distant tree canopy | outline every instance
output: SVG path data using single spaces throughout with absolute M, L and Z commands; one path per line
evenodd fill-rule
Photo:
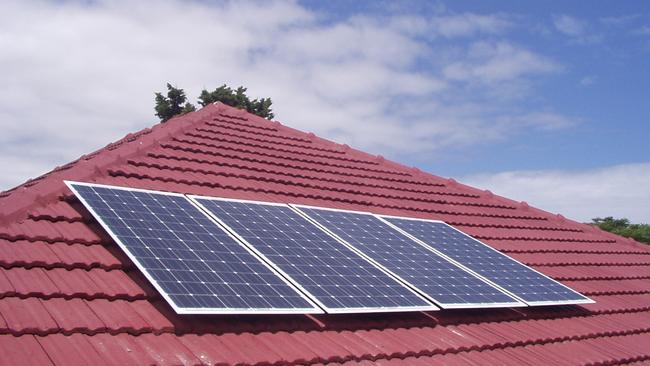
M 236 89 L 232 89 L 225 84 L 212 91 L 202 90 L 197 102 L 203 107 L 211 103 L 218 102 L 244 110 L 270 120 L 274 118 L 271 107 L 272 103 L 271 98 L 251 99 L 246 95 L 247 88 L 241 86 Z M 174 87 L 168 83 L 167 86 L 168 91 L 166 97 L 159 92 L 155 93 L 155 107 L 156 115 L 164 122 L 177 115 L 188 113 L 196 110 L 195 106 L 188 102 L 184 90 Z
M 171 84 L 167 83 L 167 87 L 168 91 L 166 96 L 159 92 L 155 92 L 155 108 L 156 114 L 161 120 L 161 122 L 165 122 L 176 115 L 188 113 L 196 110 L 195 106 L 188 102 L 186 102 L 187 98 L 183 90 L 173 87 Z
M 630 237 L 638 241 L 650 244 L 650 225 L 646 224 L 631 224 L 629 220 L 625 218 L 617 219 L 610 217 L 592 219 L 592 224 L 593 224 L 606 231 L 611 232 L 626 237 Z
M 203 106 L 219 101 L 227 105 L 246 110 L 261 117 L 268 119 L 273 119 L 274 115 L 271 109 L 272 102 L 270 98 L 264 98 L 251 100 L 246 94 L 247 89 L 241 86 L 234 90 L 225 84 L 210 92 L 204 89 L 199 96 L 199 103 Z

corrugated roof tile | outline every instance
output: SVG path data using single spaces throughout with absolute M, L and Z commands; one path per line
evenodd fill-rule
M 92 345 L 94 352 L 95 350 L 108 365 L 124 366 L 151 365 L 155 364 L 155 360 L 135 341 L 135 337 L 124 333 L 117 335 L 112 335 L 105 333 L 101 333 L 96 335 L 86 337 L 87 341 Z
M 0 269 L 0 297 L 11 296 L 15 295 L 15 289 L 9 280 L 4 272 L 7 271 L 4 269 Z
M 83 268 L 88 269 L 96 267 L 100 267 L 104 269 L 112 269 L 121 268 L 122 264 L 118 258 L 101 245 L 88 245 L 78 244 L 56 243 L 47 244 L 56 255 L 52 260 L 68 268 Z
M 123 271 L 117 270 L 92 269 L 86 273 L 98 290 L 106 296 L 113 298 L 121 297 L 138 298 L 142 298 L 146 297 L 145 291 L 132 279 Z
M 0 359 L 0 364 L 5 365 L 53 365 L 52 361 L 45 352 L 33 335 L 25 335 L 16 337 L 12 335 L 0 335 Z
M 204 335 L 188 334 L 179 337 L 178 340 L 204 364 L 215 365 L 231 365 L 241 363 L 245 358 L 241 351 L 237 350 L 232 350 L 221 342 L 221 336 L 209 334 Z
M 135 301 L 129 302 L 129 306 L 147 323 L 149 324 L 152 330 L 156 333 L 171 332 L 175 330 L 174 324 L 166 317 L 151 302 L 145 301 Z M 159 304 L 159 306 L 165 306 L 167 305 Z
M 34 298 L 21 299 L 16 297 L 5 297 L 0 300 L 0 312 L 6 324 L 6 328 L 0 329 L 0 333 L 10 333 L 14 335 L 31 334 L 45 334 L 58 331 L 59 327 L 43 305 L 40 299 Z
M 42 302 L 49 314 L 63 331 L 67 334 L 80 332 L 81 333 L 94 333 L 104 331 L 108 328 L 105 325 L 82 299 L 73 299 L 67 300 L 60 298 L 53 298 Z
M 175 335 L 165 334 L 160 335 L 144 334 L 134 338 L 136 344 L 158 364 L 163 365 L 200 365 L 200 360 L 194 354 L 181 343 Z
M 90 308 L 105 325 L 112 334 L 124 332 L 132 334 L 136 334 L 153 331 L 153 327 L 142 318 L 134 308 L 130 305 L 129 301 L 121 300 L 114 300 L 96 299 L 94 300 L 86 300 L 86 303 Z M 140 302 L 145 300 L 136 300 Z
M 74 269 L 70 270 L 62 268 L 56 268 L 42 271 L 44 272 L 59 290 L 59 294 L 70 297 L 81 297 L 85 296 L 94 297 L 98 295 L 101 290 L 89 276 L 87 271 L 83 269 Z
M 32 242 L 21 240 L 13 242 L 0 239 L 0 265 L 5 267 L 22 266 L 46 266 L 58 263 L 58 259 L 53 253 L 48 244 L 41 242 Z
M 67 335 L 59 334 L 55 334 L 44 337 L 39 337 L 38 341 L 46 352 L 50 360 L 56 365 L 107 365 L 106 360 L 99 354 L 95 350 L 84 335 L 80 334 Z
M 46 273 L 46 270 L 39 268 L 34 268 L 28 269 L 21 267 L 16 267 L 9 269 L 0 269 L 0 271 L 3 271 L 7 278 L 14 288 L 16 293 L 22 296 L 53 296 L 61 293 L 61 291 Z

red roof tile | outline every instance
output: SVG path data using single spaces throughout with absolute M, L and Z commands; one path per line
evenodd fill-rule
M 66 334 L 85 333 L 94 333 L 106 331 L 108 328 L 88 305 L 86 301 L 76 298 L 69 300 L 65 300 L 61 298 L 54 298 L 43 302 L 44 305 L 48 312 L 53 318 L 60 328 L 62 332 Z
M 134 134 L 0 195 L 0 364 L 100 364 L 123 365 L 158 364 L 331 364 L 428 365 L 434 363 L 457 364 L 594 364 L 650 361 L 650 250 L 646 246 L 490 193 L 410 168 L 219 104 L 211 106 Z M 327 206 L 443 220 L 483 240 L 494 247 L 592 297 L 596 304 L 557 307 L 347 315 L 223 316 L 177 315 L 159 296 L 62 183 L 66 179 L 185 193 Z
M 69 336 L 61 334 L 57 334 L 46 337 L 39 338 L 39 342 L 46 353 L 53 363 L 57 365 L 61 365 L 65 364 L 72 365 L 107 365 L 106 361 L 97 353 L 89 342 L 87 338 L 80 334 L 73 334 Z
M 53 365 L 53 363 L 46 351 L 41 347 L 35 336 L 31 335 L 16 336 L 10 335 L 0 335 L 0 348 L 3 352 L 0 352 L 0 364 L 7 365 Z

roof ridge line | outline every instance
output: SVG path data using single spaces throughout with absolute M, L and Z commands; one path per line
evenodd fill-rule
M 59 195 L 67 189 L 61 182 L 68 177 L 74 176 L 76 180 L 81 179 L 91 180 L 104 175 L 106 169 L 111 166 L 142 153 L 146 152 L 147 148 L 172 138 L 177 133 L 188 129 L 207 120 L 226 109 L 224 105 L 220 103 L 208 105 L 198 111 L 175 117 L 166 122 L 155 125 L 127 135 L 89 154 L 85 154 L 73 161 L 35 178 L 31 179 L 9 190 L 0 193 L 5 195 L 0 198 L 0 226 L 4 226 L 11 222 L 24 219 L 25 213 L 32 207 L 44 205 L 56 201 Z M 53 184 L 47 184 L 54 180 L 57 181 Z
M 513 206 L 524 211 L 528 211 L 532 215 L 537 215 L 553 222 L 567 229 L 577 229 L 586 233 L 592 233 L 597 236 L 605 237 L 614 240 L 618 243 L 623 243 L 634 246 L 644 245 L 633 240 L 608 232 L 589 224 L 580 222 L 567 218 L 560 214 L 553 214 L 553 213 L 528 204 L 526 201 L 517 201 L 494 193 L 488 189 L 484 190 L 459 182 L 452 178 L 447 179 L 449 187 L 462 187 L 462 190 L 467 191 L 474 192 L 484 199 L 491 199 L 504 204 Z M 437 176 L 424 171 L 420 171 L 424 175 Z

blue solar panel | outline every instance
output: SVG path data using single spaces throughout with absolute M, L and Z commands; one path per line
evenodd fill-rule
M 312 223 L 287 205 L 191 196 L 193 200 L 210 212 L 214 217 L 247 243 L 307 293 L 328 312 L 367 312 L 425 310 L 437 310 L 438 308 L 411 290 Z
M 171 305 L 177 313 L 323 313 L 319 309 L 234 238 L 220 227 L 183 195 L 121 188 L 82 183 L 66 182 L 77 196 Z
M 482 276 L 531 305 L 568 304 L 589 303 L 593 301 L 569 288 L 495 250 L 481 242 L 442 222 L 435 221 L 394 217 L 381 217 L 390 223 L 466 267 Z
M 422 245 L 404 235 L 372 214 L 301 206 L 295 206 L 301 211 L 383 267 L 403 280 L 443 308 L 454 308 L 523 306 L 523 304 L 491 285 L 464 270 Z

